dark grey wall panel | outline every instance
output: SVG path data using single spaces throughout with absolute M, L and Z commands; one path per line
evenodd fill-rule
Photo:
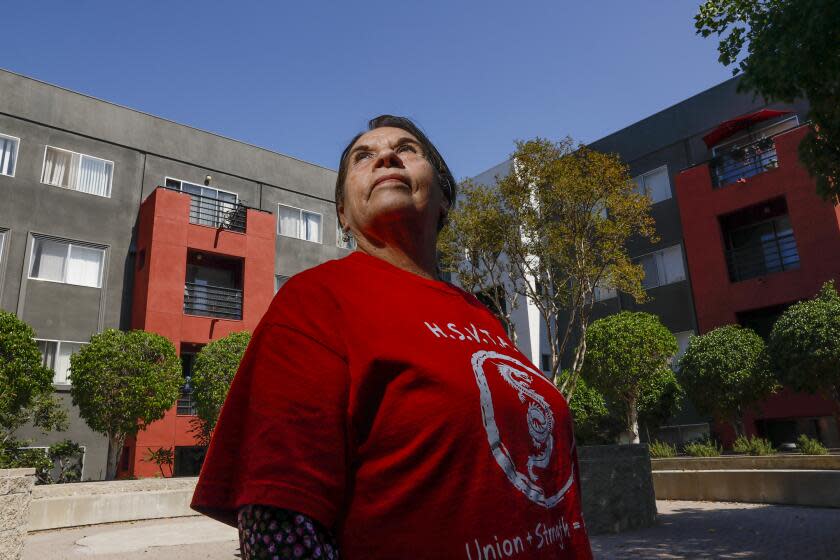
M 28 280 L 23 305 L 22 319 L 34 328 L 39 338 L 87 342 L 98 330 L 101 294 L 101 289 L 36 280 Z
M 623 310 L 640 311 L 656 314 L 667 328 L 672 332 L 681 332 L 695 329 L 694 312 L 688 281 L 681 281 L 647 290 L 648 302 L 640 304 L 635 303 L 626 295 L 621 295 L 621 305 Z
M 331 198 L 334 171 L 274 152 L 103 101 L 6 71 L 0 71 L 0 113 L 18 116 L 53 127 L 73 131 L 151 154 L 161 155 L 209 169 L 219 170 L 273 186 L 287 188 L 291 185 L 299 185 L 303 191 L 325 199 Z
M 34 445 L 47 447 L 65 439 L 69 439 L 84 446 L 85 452 L 83 471 L 83 480 L 104 480 L 107 461 L 107 439 L 102 435 L 92 431 L 78 414 L 78 409 L 72 405 L 72 399 L 67 389 L 60 389 L 58 395 L 64 407 L 68 412 L 68 430 L 61 432 L 51 432 L 45 435 L 39 430 L 28 426 L 20 429 L 15 433 L 19 438 L 32 441 Z

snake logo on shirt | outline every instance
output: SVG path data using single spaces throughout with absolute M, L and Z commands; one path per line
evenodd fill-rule
M 547 508 L 551 508 L 561 501 L 573 483 L 574 471 L 570 472 L 569 478 L 557 492 L 549 496 L 540 482 L 539 470 L 547 468 L 554 452 L 554 415 L 547 401 L 532 385 L 534 378 L 543 376 L 529 366 L 514 358 L 491 351 L 480 351 L 473 354 L 471 360 L 479 391 L 483 421 L 491 450 L 496 461 L 511 483 L 531 500 Z M 520 402 L 528 404 L 524 420 L 530 436 L 531 450 L 526 463 L 527 476 L 518 469 L 508 449 L 502 441 L 496 419 L 492 396 L 485 371 L 485 363 L 492 360 L 489 364 L 509 386 L 515 390 Z

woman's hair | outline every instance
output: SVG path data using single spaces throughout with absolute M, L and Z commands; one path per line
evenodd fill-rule
M 342 153 L 338 170 L 335 188 L 336 211 L 338 215 L 338 206 L 344 197 L 344 185 L 348 171 L 350 151 L 358 140 L 365 132 L 374 130 L 378 128 L 387 127 L 399 128 L 413 135 L 421 143 L 426 158 L 435 170 L 437 175 L 438 183 L 449 204 L 449 210 L 454 207 L 457 194 L 457 186 L 453 176 L 445 161 L 436 148 L 424 133 L 409 118 L 390 115 L 381 115 L 369 120 L 367 131 L 358 133 L 348 144 Z M 438 223 L 438 232 L 445 225 L 445 218 Z

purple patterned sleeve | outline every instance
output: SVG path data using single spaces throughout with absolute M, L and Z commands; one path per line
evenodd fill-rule
M 261 505 L 249 505 L 241 508 L 238 513 L 238 525 L 241 555 L 242 560 L 283 560 L 287 559 L 300 560 L 316 559 L 321 560 L 339 560 L 339 555 L 334 536 L 318 522 L 307 516 L 285 509 Z

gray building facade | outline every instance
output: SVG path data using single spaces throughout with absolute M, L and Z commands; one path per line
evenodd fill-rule
M 683 233 L 674 179 L 681 171 L 699 163 L 709 161 L 713 154 L 702 138 L 723 122 L 766 108 L 779 109 L 791 112 L 778 120 L 795 119 L 800 123 L 805 122 L 808 105 L 803 101 L 792 104 L 767 104 L 762 98 L 736 91 L 741 77 L 735 77 L 626 127 L 588 144 L 591 149 L 619 155 L 629 168 L 640 189 L 644 189 L 652 198 L 651 213 L 659 240 L 653 243 L 640 239 L 632 239 L 627 246 L 631 257 L 645 269 L 645 285 L 648 301 L 638 304 L 625 294 L 612 292 L 598 302 L 593 311 L 593 320 L 624 310 L 643 311 L 655 314 L 677 338 L 682 353 L 690 336 L 699 332 L 683 243 Z M 689 403 L 671 422 L 671 429 L 680 431 L 682 440 L 708 433 L 708 419 L 698 417 Z M 473 178 L 474 183 L 492 186 L 497 178 L 510 173 L 511 163 L 507 160 Z M 545 357 L 537 354 L 537 344 L 531 344 L 529 350 L 534 363 L 539 364 Z M 522 332 L 519 340 L 540 340 L 540 334 Z M 534 319 L 522 321 L 533 331 L 536 327 Z M 543 334 L 539 353 L 548 352 Z M 566 366 L 571 356 L 564 356 L 562 366 Z
M 0 308 L 13 312 L 33 327 L 49 365 L 56 369 L 56 388 L 70 413 L 70 430 L 46 435 L 26 427 L 17 435 L 43 447 L 67 437 L 85 446 L 84 480 L 104 478 L 107 445 L 104 437 L 91 431 L 71 406 L 66 371 L 68 356 L 95 333 L 108 328 L 128 329 L 130 325 L 136 225 L 140 204 L 159 186 L 205 187 L 211 196 L 235 198 L 240 203 L 287 217 L 282 228 L 278 219 L 274 260 L 276 281 L 348 252 L 339 245 L 333 199 L 335 171 L 287 156 L 126 108 L 0 69 L 0 206 Z

